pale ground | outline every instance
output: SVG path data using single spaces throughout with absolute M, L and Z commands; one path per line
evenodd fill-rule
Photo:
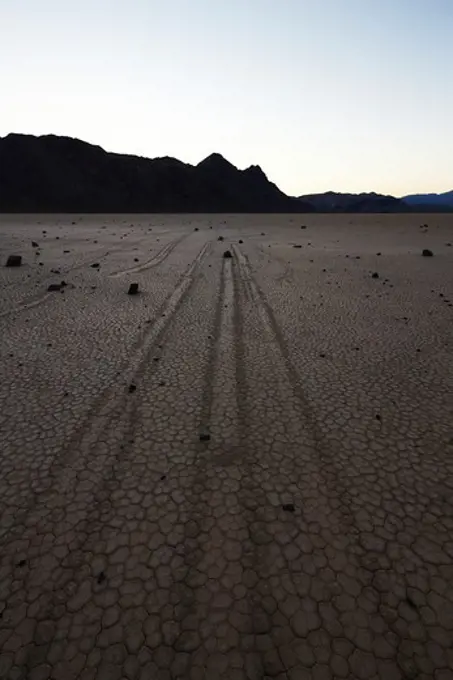
M 28 680 L 218 678 L 237 680 L 332 678 L 448 680 L 453 678 L 453 251 L 453 216 L 150 216 L 0 216 L 0 678 Z M 24 266 L 18 270 L 2 266 L 10 252 L 24 255 Z M 49 282 L 67 281 L 64 293 L 46 293 Z M 125 294 L 131 281 L 139 282 L 142 293 L 135 298 Z M 435 251 L 432 259 L 420 256 L 424 246 Z M 225 248 L 232 249 L 233 259 L 222 259 Z

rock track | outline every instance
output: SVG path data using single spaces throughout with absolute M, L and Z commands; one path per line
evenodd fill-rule
M 281 278 L 282 258 L 259 251 L 256 239 L 239 246 L 233 236 L 218 244 L 216 231 L 202 230 L 172 237 L 153 258 L 135 267 L 117 268 L 100 279 L 99 293 L 89 299 L 75 291 L 69 303 L 50 295 L 46 307 L 46 324 L 56 336 L 59 326 L 69 349 L 56 337 L 48 349 L 40 309 L 29 309 L 34 340 L 21 320 L 3 321 L 0 434 L 4 442 L 0 463 L 0 678 L 31 679 L 240 678 L 253 680 L 323 678 L 416 678 L 446 680 L 451 677 L 453 621 L 453 517 L 451 499 L 451 432 L 447 404 L 437 383 L 424 378 L 421 397 L 435 401 L 438 416 L 416 430 L 395 409 L 380 422 L 360 410 L 368 391 L 373 409 L 380 381 L 373 361 L 360 366 L 375 381 L 366 388 L 350 364 L 312 351 L 323 324 L 300 298 L 311 286 L 309 265 L 297 269 L 304 250 L 292 251 Z M 8 350 L 20 344 L 23 354 L 22 381 L 6 383 Z M 410 382 L 397 381 L 394 362 L 388 391 L 419 408 Z M 144 293 L 131 300 L 125 295 L 122 275 L 134 273 Z M 221 257 L 227 241 L 233 258 Z M 69 347 L 70 336 L 79 349 Z

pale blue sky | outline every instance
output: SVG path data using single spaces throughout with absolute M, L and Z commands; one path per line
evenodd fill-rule
M 397 195 L 420 191 L 444 191 L 453 188 L 453 0 L 118 0 L 0 0 L 0 136 L 13 132 L 70 135 L 100 145 L 107 150 L 154 157 L 169 155 L 194 164 L 216 150 L 240 168 L 257 163 L 286 193 L 299 194 L 331 189 L 339 191 L 379 191 Z

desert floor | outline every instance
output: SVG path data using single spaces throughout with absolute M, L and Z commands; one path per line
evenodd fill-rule
M 127 216 L 1 216 L 0 232 L 0 677 L 18 680 L 218 679 L 325 679 L 330 678 L 448 680 L 453 674 L 453 215 Z M 3 267 L 9 253 L 24 256 L 21 268 Z M 128 296 L 129 282 L 139 282 L 140 295 Z M 47 292 L 48 284 L 66 282 L 62 292 Z M 421 257 L 422 248 L 431 248 L 434 257 Z

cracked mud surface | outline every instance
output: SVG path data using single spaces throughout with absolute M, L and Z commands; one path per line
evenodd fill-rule
M 321 680 L 330 678 L 452 680 L 453 672 L 453 304 L 453 216 L 24 216 L 2 216 L 0 225 L 0 678 L 15 680 L 250 679 Z M 3 267 L 9 253 L 24 256 L 21 268 Z M 46 292 L 49 284 L 67 282 L 63 292 Z M 139 283 L 140 295 L 127 296 L 130 282 Z M 435 257 L 422 258 L 422 248 L 431 248 Z

